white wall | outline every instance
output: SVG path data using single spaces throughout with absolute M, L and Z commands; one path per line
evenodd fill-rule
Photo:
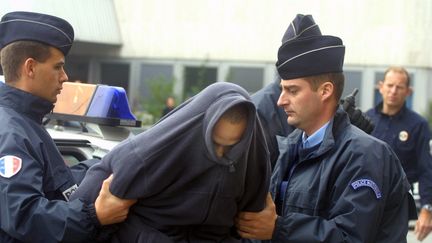
M 418 0 L 360 0 L 269 0 L 156 0 L 74 0 L 66 1 L 46 0 L 42 1 L 32 0 L 0 0 L 0 15 L 12 10 L 28 10 L 54 14 L 69 20 L 75 27 L 77 40 L 113 44 L 122 44 L 121 57 L 168 58 L 272 62 L 276 59 L 276 54 L 282 36 L 291 21 L 297 13 L 312 14 L 324 34 L 335 35 L 342 38 L 346 47 L 345 65 L 386 65 L 396 64 L 408 67 L 432 67 L 432 35 L 429 34 L 432 23 L 432 1 Z
M 147 0 L 114 0 L 121 28 L 121 32 L 124 43 L 121 55 L 127 57 L 175 58 L 253 61 L 274 61 L 283 34 L 296 13 L 312 14 L 324 34 L 340 36 L 347 48 L 345 63 L 353 65 L 385 65 L 394 64 L 424 67 L 432 65 L 432 37 L 428 30 L 432 24 L 432 1 L 414 0 L 397 1 L 389 0 L 364 0 L 360 1 L 352 0 L 273 0 L 269 1 L 257 0 L 189 0 L 182 1 L 170 0 L 151 1 Z

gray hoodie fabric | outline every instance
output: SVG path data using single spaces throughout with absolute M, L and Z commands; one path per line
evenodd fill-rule
M 126 222 L 118 225 L 118 229 L 111 242 L 235 242 L 240 241 L 234 236 L 233 222 L 235 215 L 241 211 L 259 211 L 264 208 L 266 195 L 269 187 L 270 167 L 269 154 L 255 107 L 246 91 L 239 86 L 231 83 L 219 82 L 209 86 L 198 94 L 182 104 L 168 114 L 150 129 L 121 143 L 102 159 L 100 163 L 90 169 L 77 191 L 73 194 L 71 199 L 81 198 L 81 200 L 95 202 L 103 180 L 113 172 L 114 176 L 110 189 L 113 194 L 121 198 L 138 199 L 138 203 L 133 206 Z M 212 129 L 223 113 L 231 107 L 241 103 L 248 107 L 248 125 L 242 139 L 236 144 L 220 159 L 216 155 L 212 139 Z

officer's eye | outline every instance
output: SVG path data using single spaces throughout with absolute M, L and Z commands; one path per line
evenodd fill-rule
M 290 88 L 289 87 L 288 92 L 293 95 L 297 94 L 298 90 L 297 88 Z

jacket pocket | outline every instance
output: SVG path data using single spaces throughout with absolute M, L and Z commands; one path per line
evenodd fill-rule
M 317 196 L 313 193 L 312 193 L 305 191 L 300 191 L 288 190 L 284 201 L 284 214 L 288 212 L 294 212 L 301 213 L 309 215 L 318 215 L 321 209 L 320 209 L 318 204 L 317 201 Z

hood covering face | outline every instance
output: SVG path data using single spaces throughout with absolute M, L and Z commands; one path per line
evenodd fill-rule
M 214 103 L 209 104 L 209 108 L 205 112 L 203 119 L 203 132 L 206 148 L 210 159 L 216 163 L 229 166 L 234 169 L 236 161 L 247 151 L 245 151 L 249 146 L 255 126 L 255 113 L 256 111 L 254 105 L 250 101 L 247 95 L 230 91 L 225 93 L 220 97 L 215 99 Z M 229 150 L 222 158 L 218 158 L 215 152 L 212 134 L 214 127 L 224 113 L 230 108 L 241 103 L 246 106 L 248 110 L 248 125 L 240 141 Z
M 168 114 L 150 129 L 120 144 L 104 157 L 100 164 L 92 167 L 77 191 L 72 197 L 95 201 L 102 181 L 112 173 L 114 177 L 109 190 L 119 198 L 139 199 L 135 206 L 133 215 L 139 215 L 140 221 L 166 233 L 164 226 L 187 225 L 202 225 L 223 226 L 224 235 L 233 224 L 233 218 L 238 211 L 260 211 L 264 206 L 269 183 L 270 169 L 269 156 L 262 129 L 253 104 L 247 92 L 239 86 L 231 83 L 218 82 L 209 86 L 198 94 L 182 104 Z M 212 139 L 212 132 L 215 125 L 224 112 L 238 104 L 243 104 L 248 110 L 248 122 L 246 130 L 240 141 L 236 144 L 221 158 L 217 158 Z

